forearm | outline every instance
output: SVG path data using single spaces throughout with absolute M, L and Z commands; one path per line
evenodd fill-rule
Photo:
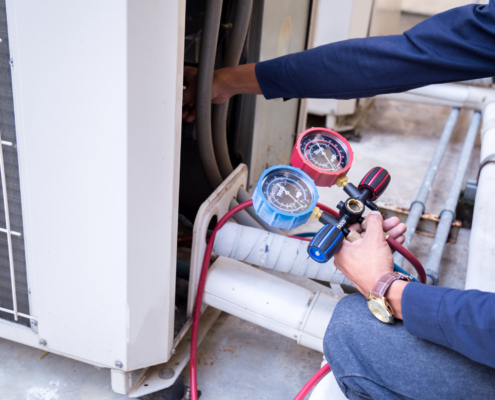
M 464 291 L 415 283 L 409 283 L 404 288 L 402 295 L 401 308 L 402 318 L 406 328 L 411 334 L 446 347 L 458 352 L 473 360 L 489 366 L 495 369 L 495 342 L 493 338 L 495 334 L 495 294 L 482 292 L 474 290 Z
M 214 78 L 215 83 L 214 87 L 218 93 L 212 93 L 214 103 L 218 94 L 231 96 L 239 94 L 262 94 L 255 72 L 255 64 L 244 64 L 244 65 L 216 70 Z
M 268 99 L 280 97 L 309 98 L 332 98 L 343 99 L 365 97 L 388 93 L 400 92 L 435 83 L 451 82 L 490 76 L 495 76 L 495 9 L 493 0 L 490 5 L 482 6 L 472 5 L 456 8 L 430 18 L 401 35 L 348 40 L 327 45 L 303 52 L 293 54 L 257 64 L 256 69 L 257 77 L 264 95 Z

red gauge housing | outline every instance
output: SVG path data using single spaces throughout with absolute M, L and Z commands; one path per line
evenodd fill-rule
M 293 150 L 290 162 L 292 166 L 299 168 L 311 177 L 317 186 L 328 187 L 332 186 L 340 176 L 346 175 L 351 167 L 353 159 L 353 152 L 347 140 L 335 131 L 324 128 L 312 128 L 305 131 L 299 135 Z

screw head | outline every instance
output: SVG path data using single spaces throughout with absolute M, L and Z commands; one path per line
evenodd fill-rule
M 40 338 L 39 343 L 41 346 L 45 346 L 47 345 L 47 341 L 43 339 L 41 339 Z
M 160 370 L 159 374 L 158 374 L 160 378 L 166 380 L 166 379 L 170 379 L 175 375 L 175 371 L 169 368 L 165 368 L 165 369 Z
M 115 365 L 117 368 L 121 368 L 123 367 L 123 363 L 119 361 L 117 361 L 116 360 Z
M 171 351 L 171 353 L 173 356 L 176 352 L 176 350 L 174 347 Z

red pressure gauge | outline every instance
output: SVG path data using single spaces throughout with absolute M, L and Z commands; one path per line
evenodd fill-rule
M 291 165 L 302 170 L 312 178 L 317 186 L 329 187 L 335 184 L 336 180 L 342 175 L 346 175 L 352 165 L 353 157 L 353 152 L 349 144 L 346 139 L 337 133 L 329 129 L 323 128 L 311 128 L 300 134 L 294 147 L 291 158 Z

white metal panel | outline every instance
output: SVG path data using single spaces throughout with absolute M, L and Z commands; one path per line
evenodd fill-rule
M 268 100 L 259 95 L 256 99 L 255 118 L 252 151 L 249 164 L 250 168 L 249 184 L 248 189 L 254 188 L 260 175 L 269 166 L 279 164 L 289 164 L 291 152 L 296 132 L 299 101 L 294 99 L 286 102 L 282 99 Z M 311 0 L 264 0 L 260 56 L 260 62 L 288 54 L 305 50 L 306 46 L 311 3 Z
M 177 44 L 182 42 L 184 2 L 144 2 L 119 0 L 74 2 L 55 0 L 39 2 L 9 0 L 8 18 L 14 67 L 13 74 L 28 271 L 32 302 L 32 313 L 38 320 L 40 337 L 47 341 L 46 349 L 112 367 L 118 359 L 127 370 L 164 361 L 169 357 L 172 340 L 178 174 L 173 170 L 178 160 L 181 85 Z
M 171 357 L 174 328 L 176 260 L 181 126 L 183 79 L 183 55 L 185 20 L 185 1 L 150 1 L 130 0 L 128 4 L 128 103 L 128 168 L 127 172 L 128 186 L 127 232 L 128 238 L 127 260 L 128 276 L 128 369 L 134 369 L 153 364 L 163 363 Z

